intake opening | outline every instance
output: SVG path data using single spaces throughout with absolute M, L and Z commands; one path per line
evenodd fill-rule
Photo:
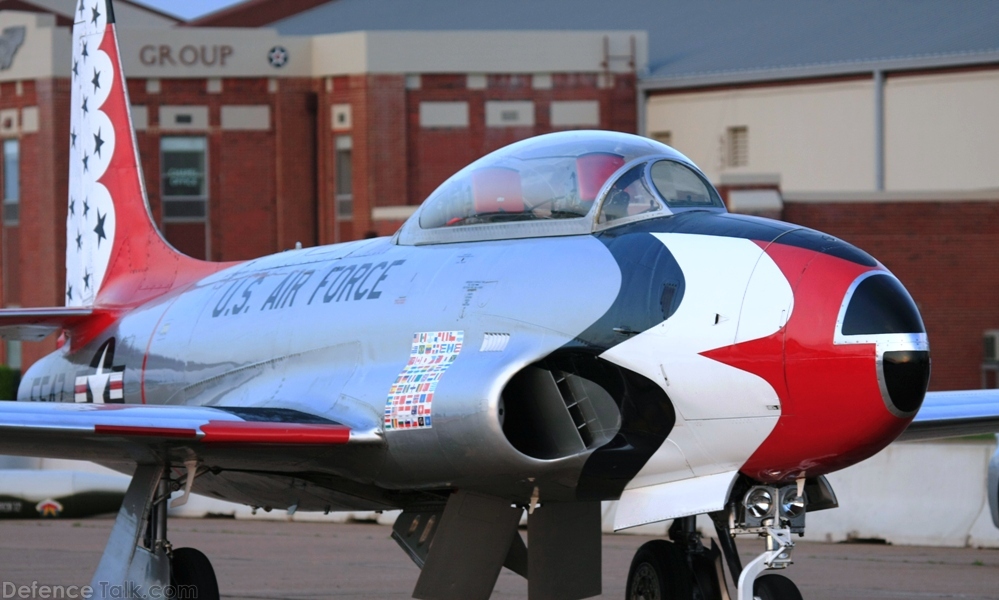
M 524 454 L 539 459 L 554 459 L 569 456 L 602 446 L 616 434 L 620 427 L 620 412 L 611 394 L 599 384 L 577 373 L 550 365 L 539 363 L 523 369 L 512 378 L 502 392 L 503 420 L 503 431 L 511 445 Z

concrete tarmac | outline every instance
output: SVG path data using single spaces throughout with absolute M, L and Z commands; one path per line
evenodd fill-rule
M 409 598 L 420 571 L 389 537 L 390 527 L 364 523 L 339 524 L 211 519 L 172 519 L 169 536 L 175 547 L 192 546 L 204 551 L 212 560 L 224 599 L 358 599 Z M 983 549 L 911 547 L 880 545 L 799 543 L 794 551 L 795 565 L 783 573 L 797 582 L 806 600 L 899 599 L 999 599 L 999 550 Z M 86 585 L 96 566 L 113 522 L 109 518 L 78 520 L 0 521 L 0 581 L 23 585 Z M 622 599 L 630 562 L 637 547 L 652 538 L 632 535 L 604 535 L 603 548 L 603 599 Z M 503 569 L 492 598 L 526 599 L 526 580 Z M 744 563 L 763 547 L 761 541 L 740 537 Z

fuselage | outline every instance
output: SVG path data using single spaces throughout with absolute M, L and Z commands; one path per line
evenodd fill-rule
M 899 435 L 918 408 L 929 364 L 922 322 L 868 326 L 859 334 L 843 333 L 843 317 L 860 278 L 894 278 L 871 257 L 839 240 L 780 222 L 711 212 L 693 211 L 609 228 L 597 234 L 410 246 L 385 238 L 285 252 L 233 266 L 130 311 L 84 346 L 68 344 L 28 370 L 19 392 L 19 400 L 171 404 L 294 409 L 385 436 L 386 447 L 330 460 L 325 454 L 287 465 L 286 473 L 322 473 L 383 490 L 477 489 L 524 501 L 539 489 L 550 500 L 616 498 L 626 486 L 653 485 L 737 468 L 757 481 L 784 481 L 819 475 L 865 459 Z M 924 381 L 916 399 L 888 394 L 884 365 L 885 351 L 908 353 L 903 369 Z M 900 284 L 872 301 L 912 306 Z M 231 482 L 214 490 L 219 497 L 240 486 Z

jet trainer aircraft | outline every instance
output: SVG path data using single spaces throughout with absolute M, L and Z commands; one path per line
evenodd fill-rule
M 837 506 L 825 474 L 868 458 L 905 432 L 924 400 L 930 369 L 929 346 L 919 311 L 900 282 L 869 254 L 826 234 L 776 221 L 728 214 L 717 192 L 692 162 L 669 146 L 632 135 L 592 131 L 551 134 L 513 144 L 473 163 L 440 186 L 394 237 L 284 252 L 241 263 L 205 263 L 179 254 L 162 239 L 152 222 L 143 185 L 110 1 L 80 0 L 74 28 L 65 307 L 0 311 L 0 335 L 35 340 L 63 330 L 65 343 L 26 372 L 16 402 L 0 403 L 0 453 L 93 460 L 134 475 L 92 583 L 98 597 L 122 585 L 194 584 L 201 599 L 220 597 L 212 566 L 197 549 L 171 547 L 167 533 L 167 504 L 171 491 L 195 492 L 272 510 L 402 510 L 392 536 L 422 569 L 413 595 L 419 599 L 488 599 L 502 566 L 526 576 L 531 599 L 571 600 L 601 594 L 601 500 L 617 500 L 616 529 L 673 519 L 669 538 L 648 543 L 637 552 L 628 579 L 628 599 L 728 599 L 723 563 L 727 563 L 739 600 L 802 598 L 790 579 L 763 571 L 786 568 L 808 512 Z M 912 437 L 994 430 L 998 413 L 994 397 L 958 393 L 933 403 L 932 413 L 908 431 Z M 744 567 L 734 549 L 738 533 L 763 538 L 766 550 Z M 706 547 L 693 522 L 700 513 L 712 516 L 720 542 Z M 517 530 L 526 509 L 529 545 Z

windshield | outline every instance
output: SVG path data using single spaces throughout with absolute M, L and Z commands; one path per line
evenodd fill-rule
M 568 132 L 524 141 L 490 154 L 462 170 L 439 187 L 426 201 L 419 217 L 420 228 L 427 229 L 519 221 L 578 219 L 588 216 L 600 191 L 609 178 L 624 165 L 637 157 L 660 152 L 661 145 L 643 138 L 605 132 Z
M 721 199 L 713 188 L 691 169 L 679 163 L 668 160 L 662 160 L 653 164 L 650 170 L 651 178 L 655 187 L 670 208 L 699 207 L 724 207 Z
M 620 177 L 610 188 L 602 204 L 598 222 L 602 224 L 631 216 L 653 212 L 661 211 L 665 208 L 660 201 L 652 192 L 646 182 L 645 173 L 647 164 L 643 163 L 632 168 Z

